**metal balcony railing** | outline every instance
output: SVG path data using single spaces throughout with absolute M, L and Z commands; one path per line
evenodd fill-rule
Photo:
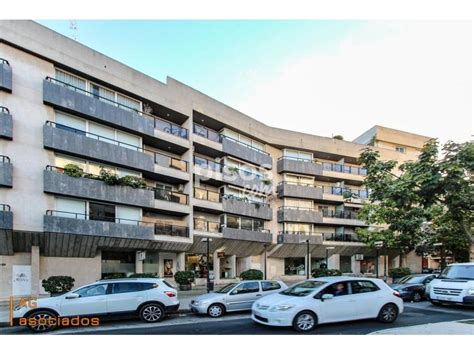
M 322 213 L 323 213 L 323 217 L 333 218 L 348 219 L 358 219 L 358 213 L 353 211 L 343 211 L 325 210 L 323 208 Z
M 0 155 L 0 163 L 5 164 L 7 164 L 11 162 L 10 158 L 8 156 Z
M 10 64 L 8 60 L 1 58 L 0 59 L 0 64 L 5 64 L 9 66 L 10 66 Z
M 113 223 L 124 224 L 128 224 L 140 226 L 141 225 L 148 226 L 152 225 L 151 223 L 138 220 L 134 220 L 130 219 L 108 216 L 104 216 L 90 215 L 91 214 L 73 212 L 56 210 L 47 210 L 46 215 L 50 216 L 63 217 L 83 220 L 100 221 Z
M 10 114 L 10 112 L 8 108 L 3 106 L 0 106 L 0 111 L 1 113 Z
M 7 204 L 0 204 L 0 211 L 5 212 L 10 212 L 11 210 L 11 206 Z
M 200 136 L 212 141 L 219 143 L 223 142 L 222 141 L 222 135 L 219 133 L 213 130 L 201 125 L 194 123 L 193 126 L 193 133 Z
M 326 241 L 332 241 L 351 242 L 359 242 L 357 235 L 353 234 L 348 234 L 328 233 L 323 233 L 323 239 Z
M 350 166 L 342 164 L 336 163 L 334 163 L 322 162 L 323 170 L 351 174 L 355 175 L 366 176 L 367 174 L 367 169 L 363 168 Z
M 248 144 L 240 141 L 236 139 L 222 134 L 222 138 L 224 138 L 234 142 L 241 145 L 258 152 L 268 156 L 270 155 L 269 153 L 261 149 Z

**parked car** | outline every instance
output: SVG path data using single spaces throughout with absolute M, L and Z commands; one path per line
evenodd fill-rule
M 258 323 L 271 326 L 292 326 L 296 331 L 303 332 L 311 331 L 319 324 L 373 318 L 385 323 L 394 322 L 403 310 L 404 305 L 398 291 L 393 290 L 380 279 L 338 276 L 311 279 L 299 283 L 283 291 L 262 298 L 253 304 L 252 311 L 252 319 Z
M 138 316 L 145 322 L 152 323 L 161 321 L 167 313 L 175 312 L 179 309 L 178 291 L 165 281 L 157 278 L 141 278 L 135 279 L 127 278 L 125 279 L 101 280 L 81 287 L 59 296 L 38 299 L 35 305 L 24 305 L 16 307 L 13 315 L 15 323 L 19 323 L 20 318 L 44 320 L 67 317 L 85 316 L 96 317 L 130 314 Z M 34 331 L 42 332 L 54 329 L 58 326 L 45 322 L 36 322 L 32 325 L 28 322 L 28 327 Z
M 218 291 L 202 295 L 192 299 L 190 303 L 191 310 L 195 313 L 206 314 L 214 318 L 220 317 L 227 312 L 251 310 L 252 304 L 258 299 L 264 296 L 287 289 L 287 285 L 281 281 L 266 280 L 244 281 L 236 283 L 231 283 L 225 286 Z
M 435 305 L 452 304 L 466 305 L 474 306 L 474 262 L 468 263 L 458 263 L 447 266 L 441 273 L 438 278 L 434 279 L 427 287 L 427 294 L 431 302 Z
M 393 289 L 399 292 L 403 300 L 407 301 L 411 301 L 418 302 L 426 298 L 425 293 L 426 285 L 427 285 L 438 276 L 434 274 L 412 274 L 414 275 L 409 275 L 402 278 L 396 283 L 391 285 Z

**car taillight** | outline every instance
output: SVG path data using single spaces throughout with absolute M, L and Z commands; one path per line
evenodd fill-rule
M 393 294 L 394 295 L 398 297 L 401 297 L 400 293 L 398 291 L 394 291 Z
M 176 295 L 176 293 L 169 291 L 167 291 L 163 292 L 169 297 L 175 297 Z

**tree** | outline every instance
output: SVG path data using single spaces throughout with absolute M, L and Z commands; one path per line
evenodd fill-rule
M 398 174 L 394 173 L 397 167 L 397 161 L 381 161 L 379 153 L 370 147 L 364 149 L 359 158 L 360 164 L 368 170 L 364 184 L 370 192 L 369 199 L 370 203 L 364 205 L 359 216 L 368 224 L 382 227 L 356 230 L 360 239 L 372 247 L 376 241 L 383 241 L 387 247 L 398 249 L 401 255 L 423 245 L 424 251 L 433 251 L 441 242 L 442 266 L 444 266 L 446 256 L 451 255 L 457 260 L 465 260 L 468 255 L 471 241 L 474 203 L 474 189 L 472 181 L 472 172 L 474 165 L 474 144 L 470 142 L 459 144 L 448 142 L 442 148 L 442 157 L 438 158 L 439 145 L 437 140 L 430 140 L 424 146 L 417 160 L 404 163 L 398 166 Z

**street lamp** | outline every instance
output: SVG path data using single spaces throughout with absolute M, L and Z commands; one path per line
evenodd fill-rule
M 309 239 L 301 241 L 301 243 L 306 243 L 306 278 L 309 279 L 310 277 L 311 269 L 310 271 L 311 266 L 310 255 L 310 240 Z
M 267 249 L 269 245 L 270 244 L 266 244 L 262 245 L 264 246 L 264 280 L 268 279 L 267 278 Z
M 206 237 L 208 238 L 204 238 L 200 241 L 205 242 L 206 242 L 207 254 L 206 262 L 207 280 L 207 293 L 211 292 L 210 291 L 210 270 L 209 266 L 210 254 L 210 243 L 212 240 L 212 238 Z
M 334 247 L 326 247 L 326 269 L 328 269 L 328 262 L 329 254 L 329 250 L 333 250 L 336 248 Z

